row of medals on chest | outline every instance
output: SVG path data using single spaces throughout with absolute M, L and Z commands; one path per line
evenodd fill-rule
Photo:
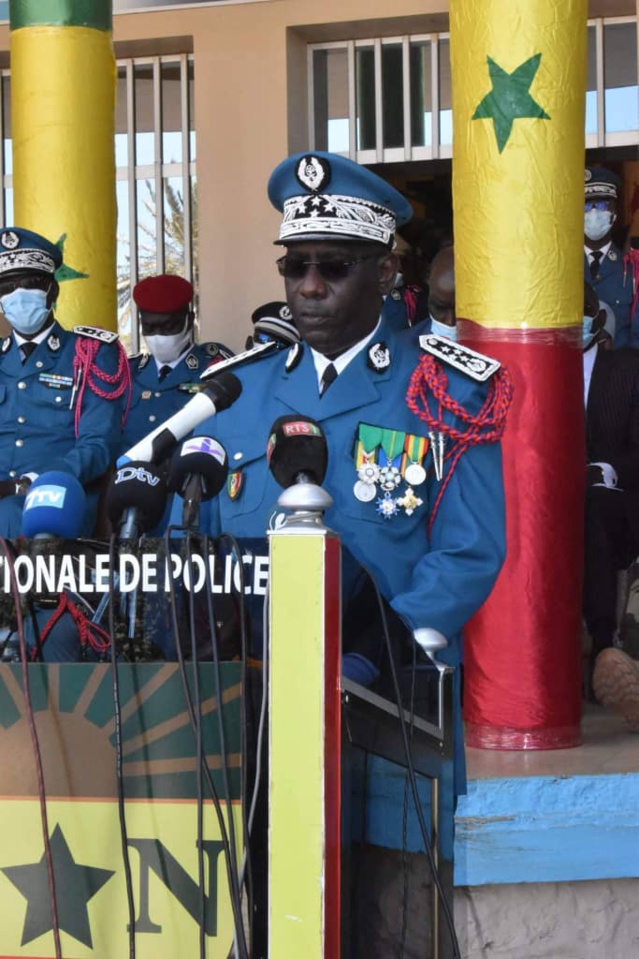
M 376 511 L 385 519 L 390 519 L 404 511 L 409 516 L 425 502 L 415 491 L 427 480 L 427 470 L 423 462 L 430 447 L 432 455 L 434 473 L 438 481 L 442 479 L 445 444 L 445 434 L 433 431 L 429 432 L 428 439 L 402 434 L 397 438 L 402 444 L 402 451 L 396 454 L 392 447 L 381 445 L 367 452 L 360 433 L 356 457 L 357 479 L 352 490 L 356 499 L 364 503 L 376 501 Z M 398 491 L 403 479 L 407 487 L 401 495 L 394 496 Z

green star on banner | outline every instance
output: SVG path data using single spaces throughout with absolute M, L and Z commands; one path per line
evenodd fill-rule
M 112 870 L 78 864 L 74 859 L 61 828 L 57 824 L 51 837 L 51 851 L 55 881 L 58 890 L 57 903 L 59 929 L 72 936 L 87 947 L 92 948 L 92 936 L 87 904 L 114 875 Z M 27 908 L 21 944 L 23 946 L 53 929 L 53 916 L 49 894 L 47 863 L 44 853 L 38 862 L 2 868 L 2 872 L 27 900 Z
M 530 87 L 538 70 L 542 54 L 538 53 L 531 57 L 515 69 L 512 73 L 508 73 L 488 55 L 487 59 L 492 89 L 481 101 L 474 112 L 472 119 L 492 119 L 499 152 L 502 152 L 508 141 L 515 120 L 525 118 L 551 119 L 530 94 Z
M 78 279 L 88 278 L 88 274 L 76 270 L 63 262 L 55 274 L 55 278 L 59 284 L 60 283 L 71 280 Z M 64 256 L 64 244 L 68 234 L 62 234 L 56 243 L 56 245 Z

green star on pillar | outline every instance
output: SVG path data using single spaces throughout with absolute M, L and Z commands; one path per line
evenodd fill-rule
M 489 56 L 487 58 L 489 73 L 493 89 L 479 102 L 472 119 L 492 119 L 499 152 L 502 152 L 508 141 L 515 120 L 525 118 L 551 119 L 530 94 L 530 87 L 538 70 L 542 54 L 538 53 L 531 57 L 515 69 L 512 73 L 508 73 Z

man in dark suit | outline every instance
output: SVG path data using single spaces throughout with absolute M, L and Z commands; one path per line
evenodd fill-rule
M 593 643 L 589 673 L 595 697 L 605 705 L 612 705 L 622 713 L 632 728 L 639 731 L 639 668 L 635 662 L 614 646 L 616 632 L 617 572 L 629 565 L 639 552 L 639 359 L 634 350 L 610 351 L 602 348 L 602 335 L 605 318 L 594 289 L 586 283 L 584 311 L 584 382 L 586 410 L 586 438 L 587 456 L 586 479 L 585 546 L 583 613 Z

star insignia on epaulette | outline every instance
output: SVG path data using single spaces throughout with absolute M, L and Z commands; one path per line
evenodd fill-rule
M 81 325 L 73 327 L 73 332 L 78 335 L 97 340 L 102 343 L 109 344 L 116 342 L 118 338 L 118 334 L 112 331 L 107 330 L 100 327 L 96 327 Z
M 483 382 L 489 379 L 501 366 L 500 362 L 494 359 L 444 337 L 433 334 L 426 334 L 419 337 L 420 347 L 436 358 L 479 382 Z

